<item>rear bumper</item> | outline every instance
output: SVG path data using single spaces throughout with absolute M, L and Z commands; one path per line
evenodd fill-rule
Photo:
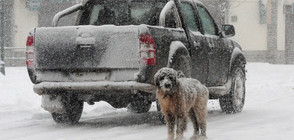
M 49 94 L 57 94 L 61 91 L 82 92 L 86 92 L 92 94 L 98 94 L 108 92 L 122 92 L 120 93 L 129 92 L 135 93 L 138 91 L 142 91 L 155 94 L 156 87 L 155 86 L 151 84 L 141 83 L 133 81 L 123 82 L 98 81 L 100 82 L 44 82 L 34 85 L 33 90 L 34 88 L 34 92 L 40 95 Z

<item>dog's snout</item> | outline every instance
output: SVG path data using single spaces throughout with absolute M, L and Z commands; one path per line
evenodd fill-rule
M 170 88 L 171 86 L 171 84 L 170 83 L 166 83 L 164 84 L 165 88 Z

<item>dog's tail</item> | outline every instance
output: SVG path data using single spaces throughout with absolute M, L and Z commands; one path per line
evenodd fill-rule
M 185 74 L 181 71 L 178 71 L 177 74 L 177 78 L 185 78 Z

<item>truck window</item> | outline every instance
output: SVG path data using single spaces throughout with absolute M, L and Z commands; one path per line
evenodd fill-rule
M 159 23 L 159 19 L 160 13 L 164 5 L 163 3 L 158 3 L 158 5 L 153 5 L 156 3 L 136 2 L 132 2 L 130 7 L 131 11 L 131 19 L 132 24 L 141 24 L 154 25 L 158 25 Z
M 104 8 L 100 5 L 95 5 L 92 10 L 92 12 L 90 16 L 90 24 L 93 25 L 98 23 L 94 23 L 98 21 L 98 17 L 99 11 L 100 11 Z
M 193 8 L 191 4 L 186 3 L 182 3 L 183 14 L 184 14 L 186 21 L 187 25 L 191 31 L 199 31 L 199 25 L 197 23 L 195 13 L 193 12 Z
M 203 6 L 199 5 L 197 7 L 200 18 L 202 22 L 202 25 L 204 29 L 204 31 L 206 34 L 215 35 L 216 35 L 216 30 L 215 26 L 216 27 L 214 23 L 214 21 L 211 16 L 210 16 L 208 12 Z
M 115 0 L 111 2 L 107 1 L 103 2 L 104 1 L 98 1 L 90 6 L 86 10 L 85 14 L 82 14 L 82 15 L 81 19 L 85 19 L 89 21 L 81 21 L 80 25 L 103 25 L 107 24 L 122 25 L 132 25 L 130 24 L 137 25 L 143 24 L 152 25 L 158 25 L 159 23 L 159 16 L 162 9 L 165 3 L 164 2 L 156 1 L 157 2 L 139 1 L 126 2 L 118 1 Z M 90 14 L 90 18 L 82 18 L 88 16 L 89 16 Z

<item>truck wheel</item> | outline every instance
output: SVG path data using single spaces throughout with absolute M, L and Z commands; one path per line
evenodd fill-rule
M 142 96 L 141 94 L 141 97 L 134 97 L 134 100 L 130 102 L 127 106 L 127 109 L 132 112 L 137 113 L 145 113 L 149 111 L 151 107 L 152 102 L 145 98 L 146 97 L 148 96 Z
M 220 97 L 219 100 L 222 111 L 227 113 L 228 114 L 234 113 L 241 112 L 244 105 L 245 99 L 245 82 L 246 78 L 245 77 L 244 67 L 238 66 L 233 70 L 232 77 L 232 85 L 230 90 L 230 94 Z
M 77 96 L 63 96 L 62 98 L 62 102 L 65 108 L 65 113 L 61 114 L 57 113 L 51 113 L 52 117 L 53 118 L 55 122 L 65 124 L 74 124 L 78 122 L 81 116 L 83 109 L 83 101 L 79 101 L 77 98 Z
M 129 103 L 127 107 L 128 110 L 135 113 L 145 113 L 149 111 L 151 107 L 152 102 L 148 101 L 134 101 L 130 103 Z

